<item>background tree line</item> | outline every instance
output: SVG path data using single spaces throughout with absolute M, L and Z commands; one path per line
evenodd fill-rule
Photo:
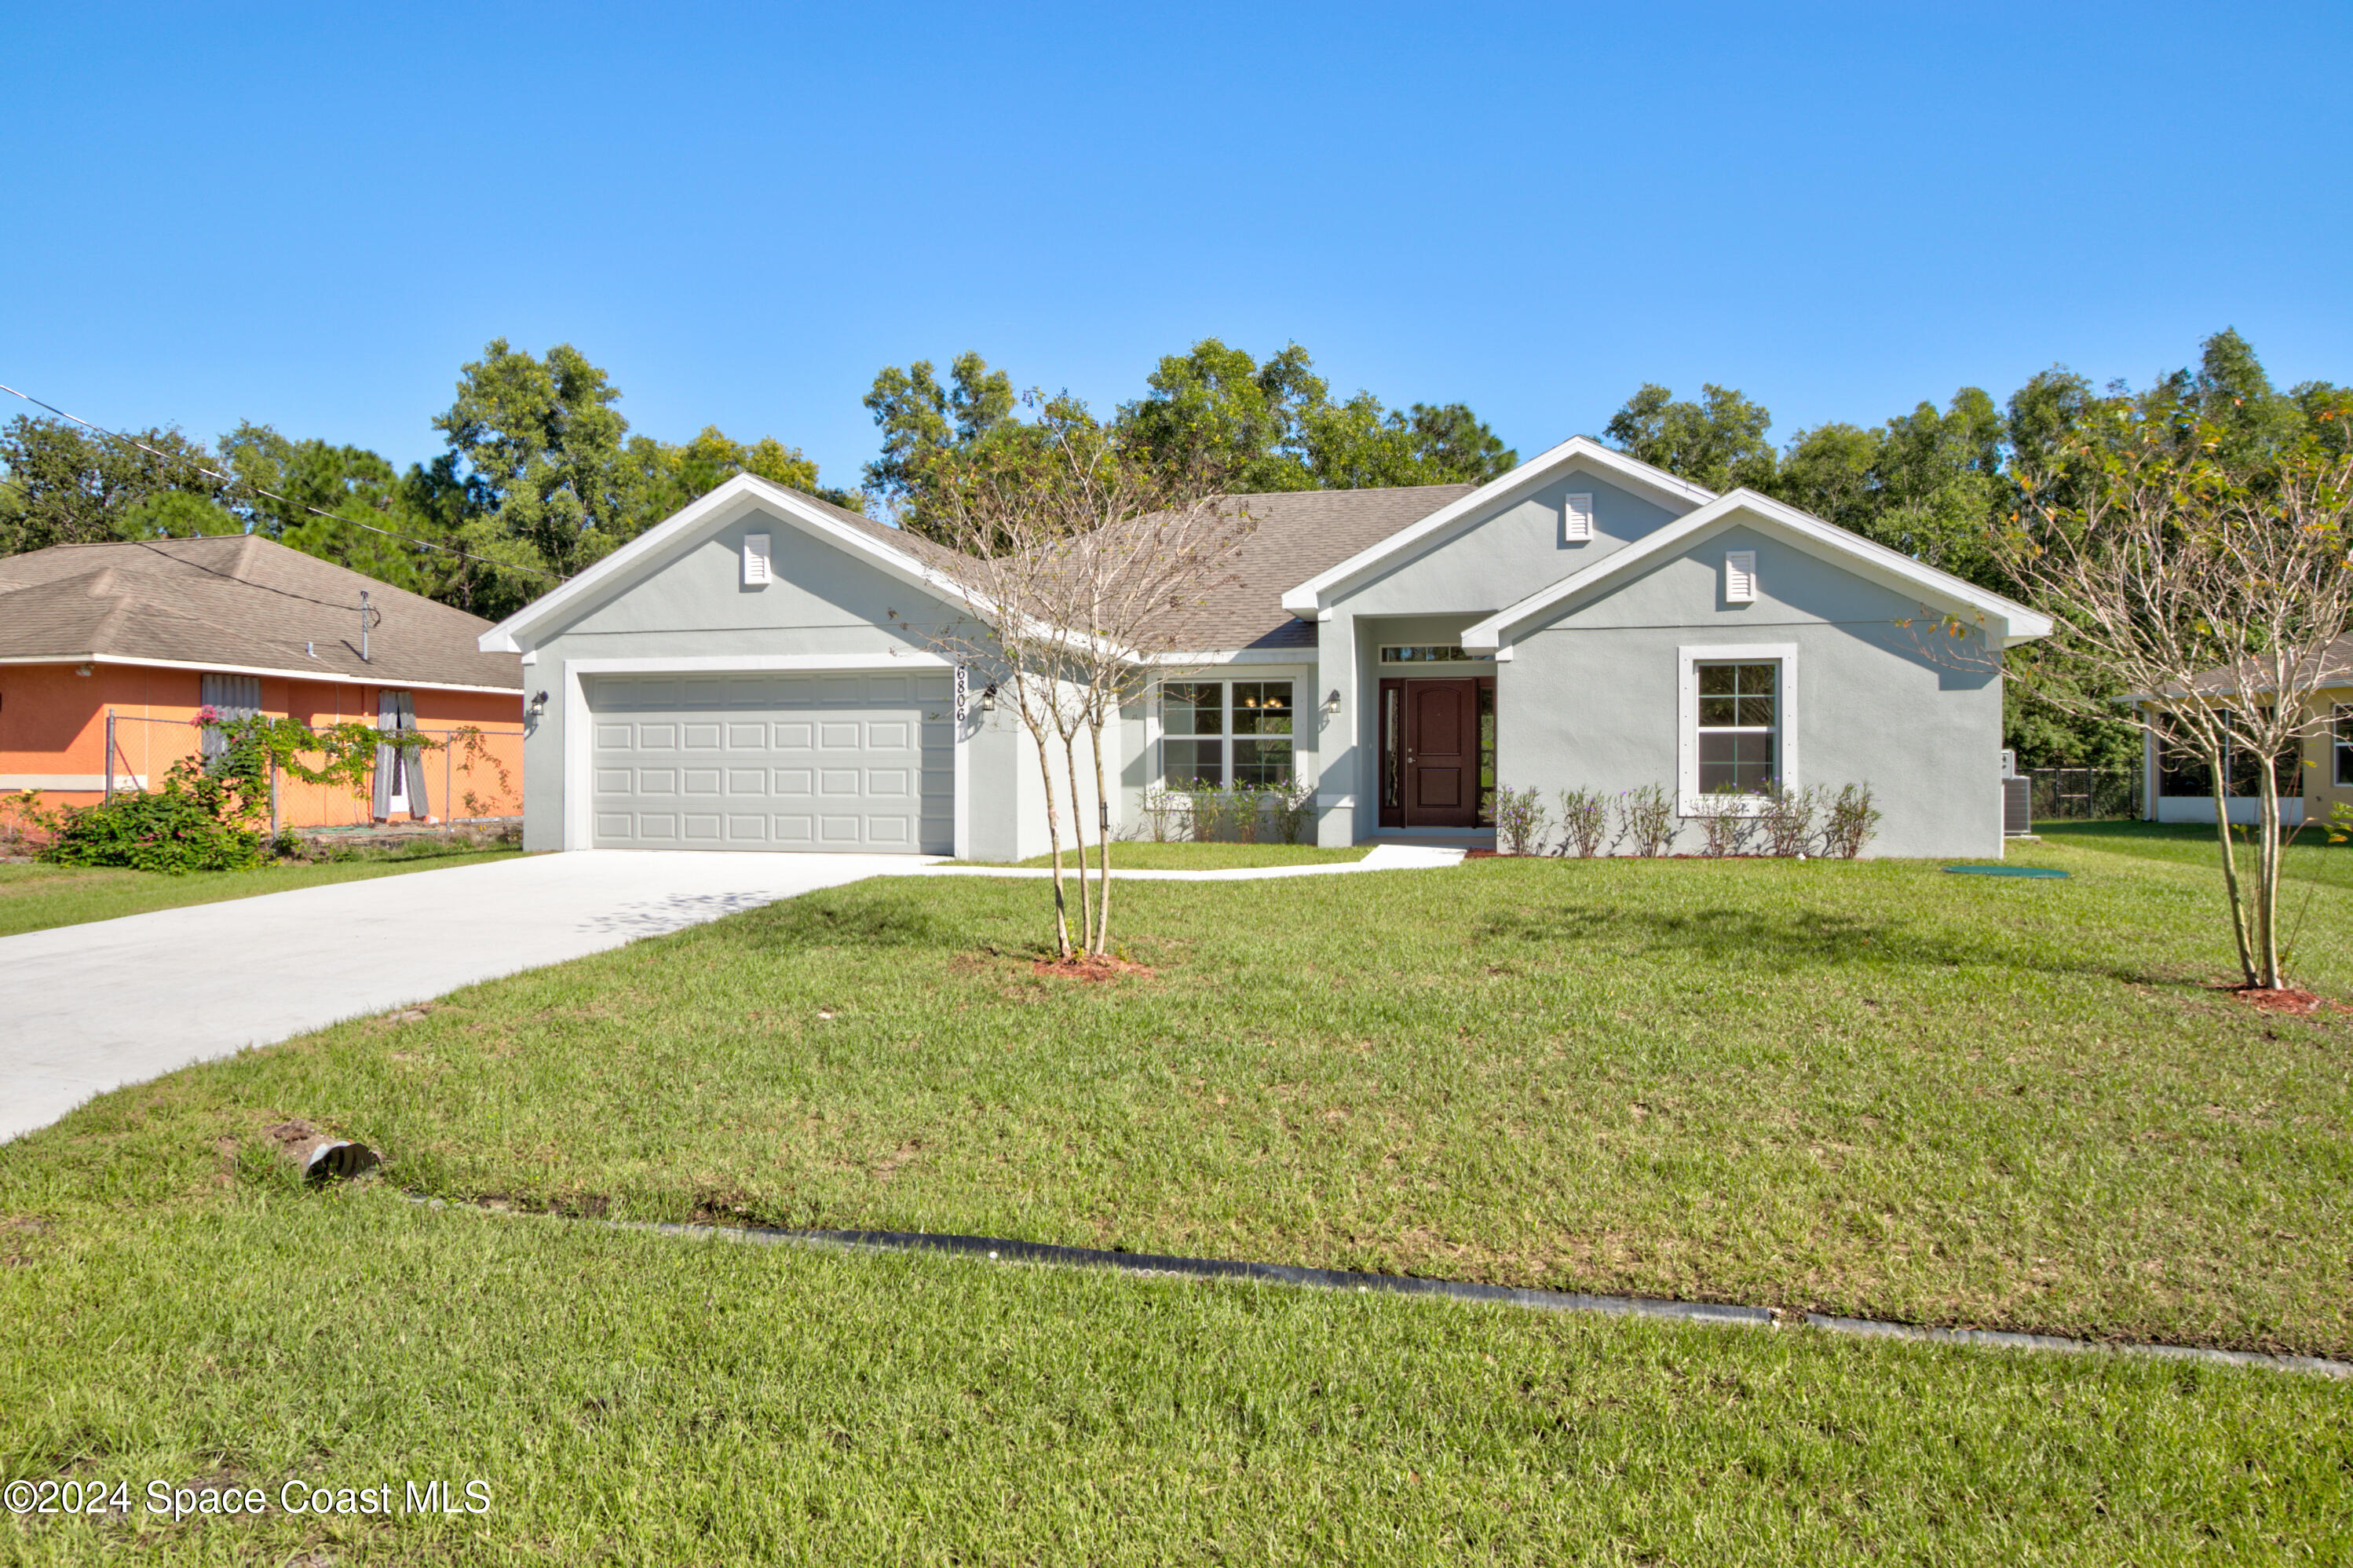
M 68 543 L 253 532 L 483 616 L 497 619 L 588 566 L 736 473 L 752 472 L 856 510 L 873 503 L 915 532 L 938 531 L 924 478 L 937 458 L 1014 431 L 1018 397 L 1008 376 L 970 353 L 956 358 L 944 384 L 929 361 L 882 370 L 867 398 L 884 444 L 859 492 L 825 486 L 814 461 L 771 436 L 742 443 L 712 426 L 682 444 L 632 433 L 610 376 L 569 344 L 536 358 L 499 339 L 462 369 L 454 403 L 431 422 L 446 441 L 442 454 L 402 471 L 375 451 L 245 422 L 209 448 L 168 427 L 114 439 L 61 418 L 19 415 L 0 430 L 0 555 Z M 1268 490 L 1479 481 L 1509 471 L 1516 457 L 1462 405 L 1389 411 L 1368 393 L 1336 401 L 1296 344 L 1262 365 L 1210 339 L 1159 365 L 1146 396 L 1116 416 L 1174 458 L 1180 447 L 1219 453 L 1241 489 Z
M 975 353 L 881 369 L 864 399 L 881 438 L 857 492 L 824 486 L 814 461 L 773 437 L 741 443 L 712 426 L 682 444 L 631 433 L 609 375 L 567 344 L 535 358 L 499 339 L 462 369 L 454 403 L 433 420 L 445 451 L 402 472 L 375 451 L 245 422 L 209 449 L 171 428 L 139 432 L 136 446 L 58 419 L 19 416 L 0 429 L 0 555 L 70 542 L 251 531 L 489 618 L 505 615 L 739 472 L 755 473 L 934 537 L 948 532 L 932 485 L 948 458 L 1019 433 L 1021 399 L 1009 375 Z M 1604 437 L 1620 450 L 1717 491 L 1745 484 L 1978 584 L 2015 593 L 1989 538 L 2020 504 L 2017 476 L 2080 434 L 2097 410 L 2121 400 L 2188 433 L 2202 424 L 2225 429 L 2233 459 L 2250 464 L 2315 432 L 2341 441 L 2348 390 L 2318 381 L 2278 391 L 2248 343 L 2229 329 L 2205 340 L 2200 361 L 2137 393 L 2056 367 L 2035 376 L 2001 405 L 1975 387 L 1871 426 L 1830 421 L 1773 445 L 1769 410 L 1737 390 L 1707 384 L 1694 401 L 1646 383 L 1609 419 Z M 1295 342 L 1261 361 L 1213 337 L 1158 361 L 1138 398 L 1117 406 L 1109 420 L 1129 442 L 1176 467 L 1213 464 L 1237 493 L 1483 482 L 1510 471 L 1519 458 L 1464 404 L 1387 406 L 1367 391 L 1338 398 Z M 2077 717 L 2012 689 L 2007 736 L 2028 764 L 2129 765 L 2140 745 L 2131 726 Z
M 1666 387 L 1646 384 L 1610 418 L 1605 437 L 1622 450 L 1719 492 L 1741 485 L 1757 490 L 1960 577 L 2016 597 L 2034 599 L 2002 566 L 1995 539 L 2022 508 L 2024 475 L 2067 469 L 2062 455 L 2126 415 L 2133 428 L 2168 429 L 2177 444 L 2220 440 L 2210 455 L 2236 471 L 2259 473 L 2306 441 L 2343 448 L 2353 391 L 2317 380 L 2279 391 L 2243 337 L 2228 329 L 2204 340 L 2198 367 L 2176 370 L 2138 393 L 2118 381 L 2101 388 L 2063 366 L 2039 373 L 2000 405 L 1982 388 L 1962 387 L 1941 410 L 1930 400 L 1873 427 L 1833 421 L 1799 431 L 1778 450 L 1768 439 L 1770 412 L 1735 389 L 1707 384 L 1697 400 L 1678 400 Z M 2072 713 L 2015 682 L 2006 683 L 2005 744 L 2017 748 L 2022 766 L 2130 767 L 2141 757 L 2141 734 L 2133 725 Z M 2042 681 L 2072 682 L 2087 697 L 2110 696 L 2086 667 L 2069 667 L 2064 649 L 2037 650 Z

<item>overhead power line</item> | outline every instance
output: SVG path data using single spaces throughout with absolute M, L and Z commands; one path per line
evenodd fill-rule
M 475 555 L 449 545 L 399 533 L 289 498 L 241 480 L 232 474 L 195 462 L 195 471 L 257 494 L 321 517 L 505 570 L 554 580 L 553 574 Z M 156 449 L 131 436 L 97 425 L 2 383 L 0 392 L 6 392 L 76 424 L 127 444 L 169 463 L 189 461 Z

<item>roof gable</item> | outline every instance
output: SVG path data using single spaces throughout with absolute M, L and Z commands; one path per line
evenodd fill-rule
M 1349 588 L 1397 567 L 1578 468 L 1588 470 L 1674 513 L 1684 513 L 1715 500 L 1715 493 L 1580 435 L 1564 442 L 1371 546 L 1303 581 L 1282 595 L 1282 608 L 1296 616 L 1317 620 Z
M 756 509 L 953 605 L 964 601 L 946 569 L 957 557 L 954 552 L 753 474 L 738 474 L 604 558 L 480 634 L 482 648 L 522 652 L 550 632 L 633 588 L 680 556 Z
M 1577 599 L 1610 588 L 1711 534 L 1744 522 L 1761 526 L 1802 549 L 1831 560 L 1860 576 L 1940 609 L 1981 619 L 1998 647 L 2050 635 L 2052 620 L 2027 606 L 1918 561 L 1745 487 L 1718 498 L 1646 537 L 1529 596 L 1466 630 L 1461 640 L 1466 650 L 1502 652 L 1520 634 Z

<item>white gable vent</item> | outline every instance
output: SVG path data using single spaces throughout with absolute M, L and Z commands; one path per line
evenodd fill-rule
M 1589 542 L 1594 537 L 1594 498 L 1589 493 L 1566 495 L 1564 508 L 1563 542 Z
M 742 579 L 744 586 L 765 586 L 772 581 L 770 553 L 771 535 L 763 534 L 745 534 L 743 547 Z
M 1753 603 L 1757 598 L 1756 551 L 1727 551 L 1725 559 L 1725 599 L 1727 603 Z

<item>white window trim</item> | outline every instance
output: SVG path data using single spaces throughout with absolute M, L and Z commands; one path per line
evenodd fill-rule
M 1678 648 L 1677 754 L 1678 759 L 1678 815 L 1694 818 L 1724 810 L 1737 815 L 1761 815 L 1767 803 L 1762 796 L 1736 797 L 1726 800 L 1703 796 L 1699 790 L 1698 702 L 1696 667 L 1699 662 L 1778 662 L 1776 696 L 1780 786 L 1788 789 L 1799 789 L 1798 648 L 1794 643 L 1764 644 L 1683 645 Z
M 2331 771 L 2335 789 L 2353 787 L 2353 704 L 2336 704 L 2332 708 L 2329 746 L 2333 766 Z
M 1169 740 L 1190 741 L 1215 737 L 1219 743 L 1222 786 L 1231 786 L 1235 768 L 1232 746 L 1239 737 L 1233 730 L 1232 685 L 1239 683 L 1264 684 L 1284 682 L 1293 685 L 1292 781 L 1296 785 L 1304 776 L 1304 754 L 1301 746 L 1302 691 L 1312 693 L 1314 680 L 1295 675 L 1271 677 L 1194 675 L 1162 682 L 1154 687 L 1146 715 L 1148 754 L 1155 765 L 1147 789 L 1166 790 L 1176 789 L 1167 783 L 1166 745 Z M 1221 731 L 1216 737 L 1166 735 L 1163 715 L 1163 691 L 1168 684 L 1214 684 L 1220 687 Z

